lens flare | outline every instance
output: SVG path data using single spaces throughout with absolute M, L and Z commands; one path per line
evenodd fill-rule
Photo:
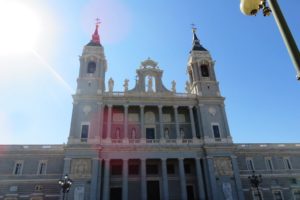
M 1 1 L 0 4 L 0 24 L 1 28 L 0 39 L 0 55 L 15 54 L 29 52 L 35 45 L 38 39 L 39 34 L 41 30 L 41 24 L 36 12 L 32 8 L 25 5 L 19 2 L 15 2 Z

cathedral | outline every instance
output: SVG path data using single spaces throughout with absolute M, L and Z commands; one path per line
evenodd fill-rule
M 224 99 L 221 94 L 215 71 L 215 64 L 210 53 L 199 41 L 195 28 L 192 33 L 192 43 L 186 69 L 182 68 L 182 73 L 187 73 L 188 79 L 185 86 L 185 93 L 176 93 L 176 82 L 172 81 L 172 88 L 163 85 L 162 77 L 164 72 L 156 61 L 149 58 L 143 61 L 136 71 L 137 79 L 133 88 L 128 88 L 128 79 L 124 80 L 123 91 L 114 91 L 114 78 L 107 78 L 105 73 L 109 70 L 97 26 L 89 43 L 84 46 L 80 60 L 76 91 L 73 97 L 73 109 L 68 142 L 64 145 L 0 145 L 0 200 L 15 200 L 19 199 L 40 200 L 55 200 L 59 199 L 80 200 L 252 200 L 300 200 L 300 144 L 234 144 L 231 137 L 225 110 Z M 66 175 L 71 179 L 72 183 L 67 190 L 57 183 Z

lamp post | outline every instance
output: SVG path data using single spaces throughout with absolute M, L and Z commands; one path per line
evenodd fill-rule
M 58 182 L 61 187 L 63 195 L 62 198 L 62 200 L 66 199 L 65 198 L 65 193 L 68 193 L 71 187 L 73 181 L 69 178 L 67 174 L 66 174 L 62 180 L 61 178 Z
M 252 187 L 255 188 L 256 188 L 259 200 L 262 200 L 261 195 L 259 190 L 259 186 L 262 182 L 262 176 L 260 174 L 258 175 L 255 174 L 255 171 L 253 171 L 251 176 L 248 176 L 248 178 Z
M 280 32 L 288 51 L 295 68 L 297 74 L 296 75 L 297 80 L 300 80 L 300 53 L 296 43 L 293 37 L 285 19 L 282 13 L 279 5 L 276 0 L 267 0 L 269 4 L 270 8 L 266 6 L 266 0 L 241 0 L 240 8 L 242 12 L 246 15 L 256 15 L 257 11 L 261 9 L 263 10 L 263 15 L 265 16 L 269 16 L 272 12 Z

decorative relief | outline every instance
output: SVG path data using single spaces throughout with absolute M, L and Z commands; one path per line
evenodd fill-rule
M 139 122 L 139 115 L 135 113 L 129 113 L 128 116 L 128 121 L 131 122 Z
M 209 113 L 213 116 L 215 116 L 217 111 L 216 110 L 214 107 L 209 107 L 209 110 L 208 108 Z
M 91 110 L 92 110 L 91 106 L 87 105 L 83 107 L 83 111 L 85 115 L 88 115 Z
M 72 159 L 71 172 L 71 173 L 74 178 L 81 178 L 90 177 L 91 173 L 91 160 L 89 159 Z
M 215 158 L 214 161 L 215 172 L 216 172 L 218 176 L 232 176 L 233 174 L 231 159 L 227 157 L 217 157 L 219 158 Z
M 169 114 L 163 114 L 163 122 L 171 122 L 171 115 Z
M 122 122 L 124 120 L 124 116 L 123 113 L 113 113 L 113 122 Z
M 142 62 L 141 63 L 141 68 L 149 68 L 147 67 L 154 68 L 158 68 L 158 63 L 154 61 L 149 57 L 148 58 L 148 59 Z

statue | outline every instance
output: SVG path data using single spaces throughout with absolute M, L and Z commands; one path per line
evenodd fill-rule
M 188 94 L 192 93 L 191 92 L 190 88 L 190 84 L 187 80 L 186 83 L 185 89 Z
M 108 82 L 109 88 L 109 92 L 113 92 L 114 82 L 114 81 L 111 77 Z
M 169 139 L 169 129 L 167 128 L 166 127 L 164 131 L 165 139 Z
M 116 130 L 116 139 L 120 139 L 120 129 L 118 127 Z
M 128 84 L 129 80 L 127 79 L 124 80 L 124 86 L 123 84 L 124 88 L 124 92 L 127 92 L 128 90 Z
M 136 131 L 134 127 L 131 132 L 131 139 L 135 139 L 136 137 Z
M 148 92 L 153 92 L 153 82 L 151 81 L 153 81 L 151 76 L 149 76 L 148 81 Z
M 172 83 L 172 92 L 176 93 L 176 83 L 174 79 L 171 83 Z
M 180 135 L 181 139 L 184 139 L 185 135 L 184 129 L 182 128 L 180 128 Z

